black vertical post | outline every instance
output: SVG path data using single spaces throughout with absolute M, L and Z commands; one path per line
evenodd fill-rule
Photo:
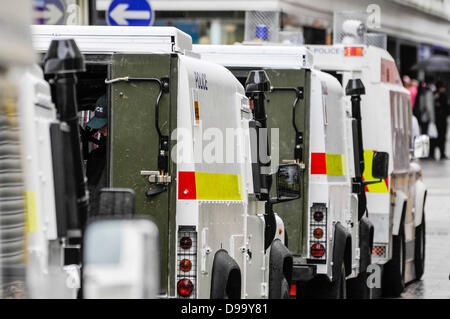
M 53 40 L 44 59 L 44 68 L 45 74 L 54 76 L 49 80 L 52 86 L 53 98 L 60 121 L 64 122 L 70 127 L 70 145 L 64 145 L 68 153 L 72 155 L 71 163 L 67 163 L 69 170 L 73 170 L 73 176 L 68 177 L 74 179 L 78 214 L 75 216 L 68 216 L 69 225 L 67 229 L 82 229 L 86 223 L 88 204 L 88 194 L 86 184 L 85 175 L 81 150 L 81 144 L 78 120 L 78 112 L 76 86 L 77 82 L 77 72 L 85 71 L 84 59 L 74 40 L 63 39 L 65 40 Z
M 272 183 L 271 168 L 270 147 L 267 126 L 267 117 L 265 109 L 265 102 L 266 98 L 265 93 L 271 91 L 271 84 L 265 71 L 264 70 L 250 71 L 245 84 L 246 93 L 250 100 L 252 107 L 253 116 L 256 123 L 255 128 L 257 137 L 256 142 L 258 174 L 252 178 L 259 178 L 260 185 L 258 197 L 259 200 L 265 201 L 265 212 L 264 216 L 265 222 L 265 250 L 269 248 L 275 236 L 276 230 L 276 221 L 270 197 L 270 191 Z M 252 148 L 256 147 L 252 144 Z
M 358 216 L 360 220 L 366 211 L 366 200 L 365 189 L 363 181 L 363 174 L 365 166 L 364 163 L 364 156 L 363 141 L 362 128 L 361 105 L 361 95 L 365 95 L 365 87 L 360 79 L 350 79 L 346 88 L 346 95 L 351 96 L 352 112 L 352 116 L 354 120 L 352 125 L 353 139 L 354 157 L 355 177 L 353 180 L 353 192 L 358 193 Z
M 89 21 L 89 25 L 97 25 L 97 13 L 96 0 L 88 0 L 88 6 L 89 17 L 88 15 Z

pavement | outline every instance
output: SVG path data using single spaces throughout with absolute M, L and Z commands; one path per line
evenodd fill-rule
M 425 270 L 422 280 L 416 281 L 407 285 L 401 297 L 407 299 L 450 299 L 450 160 L 421 160 L 420 163 L 423 169 L 423 176 L 424 182 L 428 187 L 428 194 L 425 207 L 426 225 L 426 245 Z M 450 155 L 450 143 L 447 143 L 447 155 Z M 450 135 L 446 140 L 450 142 Z

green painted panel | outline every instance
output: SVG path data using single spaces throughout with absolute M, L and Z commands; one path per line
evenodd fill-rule
M 157 170 L 157 160 L 159 145 L 159 140 L 155 125 L 155 103 L 160 90 L 156 82 L 140 81 L 122 82 L 111 84 L 111 124 L 110 182 L 112 187 L 132 188 L 136 194 L 136 214 L 150 216 L 156 223 L 160 231 L 161 287 L 163 291 L 167 291 L 169 232 L 169 199 L 174 188 L 170 186 L 168 191 L 158 195 L 149 200 L 145 194 L 151 186 L 148 181 L 148 177 L 139 175 L 141 170 Z M 118 54 L 113 57 L 112 68 L 110 74 L 111 78 L 129 77 L 150 78 L 171 78 L 171 55 L 126 55 Z M 159 115 L 160 126 L 163 134 L 168 136 L 170 130 L 169 123 L 171 100 L 177 101 L 172 96 L 176 82 L 171 79 L 170 83 L 171 89 L 170 93 L 163 94 L 160 104 Z
M 295 132 L 292 122 L 292 109 L 296 94 L 292 91 L 279 91 L 275 90 L 267 95 L 267 104 L 266 111 L 268 119 L 268 129 L 279 128 L 279 159 L 281 164 L 283 160 L 294 160 Z M 275 205 L 274 210 L 283 219 L 288 236 L 288 246 L 290 251 L 296 255 L 304 255 L 306 249 L 307 231 L 306 223 L 308 210 L 307 206 L 308 194 L 308 170 L 303 171 L 303 181 L 302 194 L 300 199 Z M 268 69 L 266 71 L 271 82 L 272 87 L 304 87 L 304 98 L 297 103 L 296 110 L 296 124 L 299 131 L 303 133 L 304 138 L 303 151 L 303 160 L 306 168 L 309 167 L 309 82 L 310 71 L 306 70 L 290 70 Z M 274 180 L 271 192 L 274 197 L 276 194 L 276 185 Z

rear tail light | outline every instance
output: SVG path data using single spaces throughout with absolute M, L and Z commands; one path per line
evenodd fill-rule
M 347 57 L 354 56 L 358 56 L 362 57 L 363 55 L 363 47 L 345 47 L 345 56 Z
M 311 246 L 311 255 L 314 257 L 319 258 L 323 256 L 324 256 L 325 252 L 325 247 L 321 244 L 316 243 Z
M 309 225 L 309 235 L 310 251 L 310 255 L 313 260 L 326 260 L 327 234 L 327 209 L 326 204 L 322 203 L 314 203 L 311 209 Z
M 296 296 L 297 294 L 297 288 L 296 284 L 292 284 L 290 288 L 290 296 Z
M 194 226 L 179 226 L 178 231 L 177 265 L 177 287 L 178 297 L 187 298 L 196 298 L 197 258 L 197 233 Z
M 314 238 L 319 239 L 323 238 L 323 234 L 324 232 L 322 228 L 316 228 L 315 230 L 314 228 L 313 234 Z
M 185 250 L 190 249 L 192 246 L 192 239 L 189 237 L 182 237 L 180 240 L 180 247 Z
M 319 211 L 314 212 L 313 217 L 314 221 L 317 222 L 322 222 L 324 217 L 324 213 L 323 212 L 319 210 Z
M 187 279 L 180 279 L 177 284 L 177 288 L 178 294 L 182 297 L 190 297 L 194 289 L 194 286 L 191 280 Z
M 182 261 L 181 259 L 179 266 L 180 270 L 184 271 L 185 272 L 189 272 L 192 268 L 192 262 L 188 259 L 183 259 Z

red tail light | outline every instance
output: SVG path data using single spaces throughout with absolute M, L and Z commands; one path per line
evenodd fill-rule
M 313 217 L 316 222 L 320 222 L 323 221 L 324 217 L 324 213 L 321 211 L 318 211 L 314 212 L 314 213 Z
M 363 56 L 363 47 L 345 47 L 345 56 L 349 57 L 350 56 Z
M 180 247 L 186 250 L 191 248 L 192 246 L 192 239 L 189 237 L 182 237 L 180 240 Z
M 321 244 L 315 244 L 311 246 L 311 255 L 314 257 L 318 258 L 322 257 L 325 253 L 325 247 Z
M 290 288 L 290 296 L 296 296 L 297 292 L 296 285 L 294 284 L 292 284 Z
M 177 279 L 176 284 L 177 284 L 176 288 L 179 297 L 193 299 L 197 297 L 197 292 L 198 286 L 196 278 L 197 276 L 197 234 L 195 226 L 180 225 L 178 231 L 179 245 L 177 249 L 177 269 L 176 273 Z
M 327 207 L 325 203 L 313 203 L 311 210 L 309 225 L 309 234 L 310 256 L 316 260 L 326 260 L 327 234 Z
M 177 286 L 178 294 L 183 297 L 189 297 L 191 294 L 194 288 L 194 286 L 190 279 L 182 279 L 178 281 Z

